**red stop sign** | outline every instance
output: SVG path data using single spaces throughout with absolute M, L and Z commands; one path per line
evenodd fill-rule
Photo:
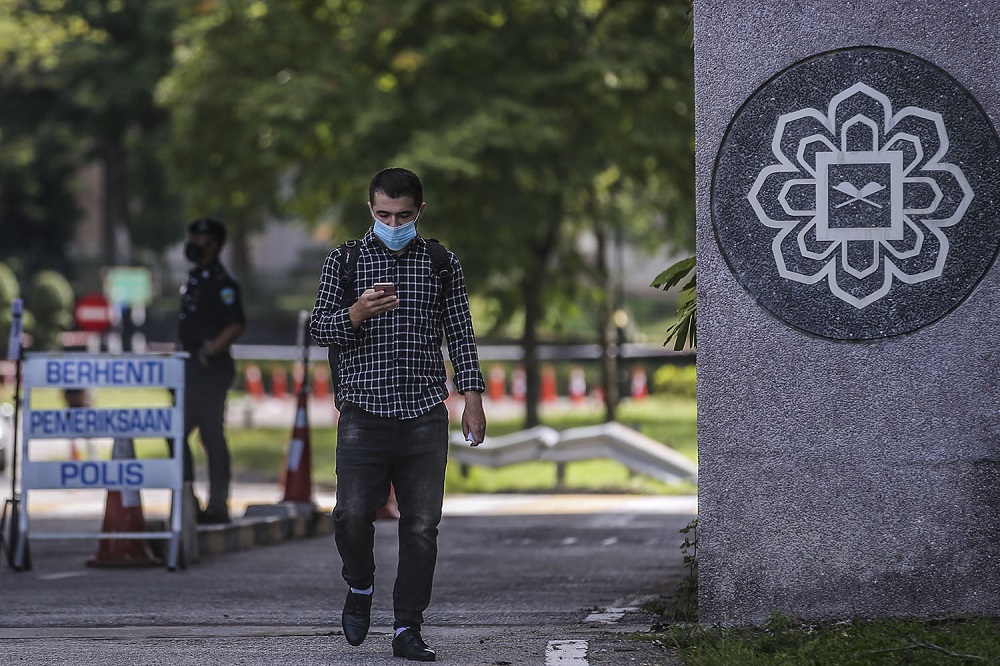
M 111 323 L 108 300 L 101 293 L 90 293 L 82 296 L 78 299 L 74 309 L 74 316 L 79 330 L 97 333 L 105 333 L 111 329 Z

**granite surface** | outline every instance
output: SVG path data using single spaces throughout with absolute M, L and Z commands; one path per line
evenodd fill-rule
M 764 307 L 789 324 L 819 335 L 842 339 L 868 339 L 910 332 L 945 315 L 965 299 L 994 261 L 1000 241 L 1000 227 L 992 218 L 1000 207 L 1000 140 L 977 101 L 946 72 L 926 61 L 898 51 L 865 47 L 828 52 L 794 64 L 756 90 L 735 116 L 721 145 L 712 185 L 712 217 L 719 245 L 739 283 Z
M 811 619 L 892 616 L 937 617 L 1000 613 L 1000 329 L 1000 277 L 994 259 L 997 247 L 995 132 L 1000 116 L 1000 11 L 995 0 L 940 3 L 930 0 L 846 0 L 842 2 L 695 0 L 695 32 L 699 319 L 699 556 L 701 621 L 710 624 L 763 623 L 776 611 Z M 774 247 L 782 226 L 766 226 L 748 196 L 766 168 L 780 163 L 771 145 L 780 115 L 812 108 L 828 113 L 832 98 L 860 81 L 890 100 L 893 111 L 887 120 L 875 95 L 845 101 L 854 116 L 878 116 L 883 128 L 908 105 L 940 114 L 950 143 L 938 162 L 956 165 L 969 186 L 967 192 L 953 170 L 929 174 L 942 196 L 925 179 L 908 188 L 899 177 L 917 156 L 914 139 L 900 155 L 834 161 L 806 141 L 805 163 L 826 170 L 826 187 L 762 178 L 755 196 L 766 219 L 796 223 L 793 248 L 805 247 L 801 263 L 785 262 L 803 275 L 817 266 L 806 261 L 840 241 L 836 296 L 828 273 L 811 285 L 781 276 Z M 915 226 L 938 247 L 909 257 L 913 276 L 936 269 L 944 238 L 949 249 L 939 277 L 866 284 L 873 258 L 862 248 L 889 245 L 905 256 Z M 802 234 L 810 208 L 826 196 L 826 227 Z M 935 133 L 917 119 L 908 133 L 931 145 Z M 846 152 L 878 153 L 864 149 L 864 122 Z M 890 211 L 893 196 L 902 201 L 912 225 Z M 839 283 L 845 263 L 863 278 Z M 933 221 L 961 214 L 950 226 Z M 937 203 L 941 213 L 916 213 Z

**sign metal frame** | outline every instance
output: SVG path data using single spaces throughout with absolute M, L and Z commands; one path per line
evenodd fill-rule
M 164 539 L 170 541 L 167 553 L 167 569 L 176 570 L 180 558 L 183 517 L 184 360 L 186 353 L 144 354 L 27 353 L 23 363 L 25 407 L 22 413 L 21 500 L 14 568 L 24 567 L 29 536 L 33 539 Z M 96 489 L 137 491 L 144 487 L 171 490 L 171 513 L 168 531 L 76 533 L 29 533 L 28 494 L 31 490 L 62 489 Z M 170 457 L 165 459 L 57 460 L 31 460 L 30 441 L 65 437 L 82 438 L 125 438 L 146 437 L 172 439 L 175 443 Z M 173 404 L 169 406 L 98 409 L 85 408 L 39 409 L 32 408 L 31 391 L 40 388 L 78 389 L 135 388 L 163 388 L 173 392 Z

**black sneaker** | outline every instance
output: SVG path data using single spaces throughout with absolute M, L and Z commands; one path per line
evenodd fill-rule
M 418 630 L 410 628 L 404 631 L 394 637 L 392 642 L 393 654 L 396 657 L 404 657 L 408 660 L 419 661 L 435 661 L 436 657 L 436 653 L 431 649 L 427 645 L 423 640 Z
M 373 594 L 357 594 L 349 591 L 344 605 L 342 617 L 342 625 L 345 637 L 350 645 L 358 647 L 365 639 L 369 630 Z

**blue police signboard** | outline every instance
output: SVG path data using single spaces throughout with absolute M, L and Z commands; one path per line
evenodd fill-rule
M 181 354 L 138 354 L 118 355 L 96 354 L 28 354 L 24 362 L 25 409 L 23 415 L 22 492 L 20 531 L 16 562 L 21 564 L 28 532 L 27 497 L 28 490 L 59 489 L 82 489 L 137 490 L 144 488 L 165 488 L 173 491 L 173 516 L 171 532 L 145 534 L 150 538 L 170 538 L 172 542 L 168 567 L 176 567 L 181 527 L 181 498 L 183 486 L 182 446 L 174 446 L 171 458 L 91 460 L 39 460 L 31 458 L 31 442 L 39 440 L 93 438 L 133 439 L 138 438 L 161 438 L 180 441 L 183 437 L 184 360 Z M 31 391 L 39 389 L 167 389 L 174 396 L 170 406 L 129 406 L 125 407 L 48 409 L 32 408 Z M 92 533 L 79 538 L 93 538 Z

